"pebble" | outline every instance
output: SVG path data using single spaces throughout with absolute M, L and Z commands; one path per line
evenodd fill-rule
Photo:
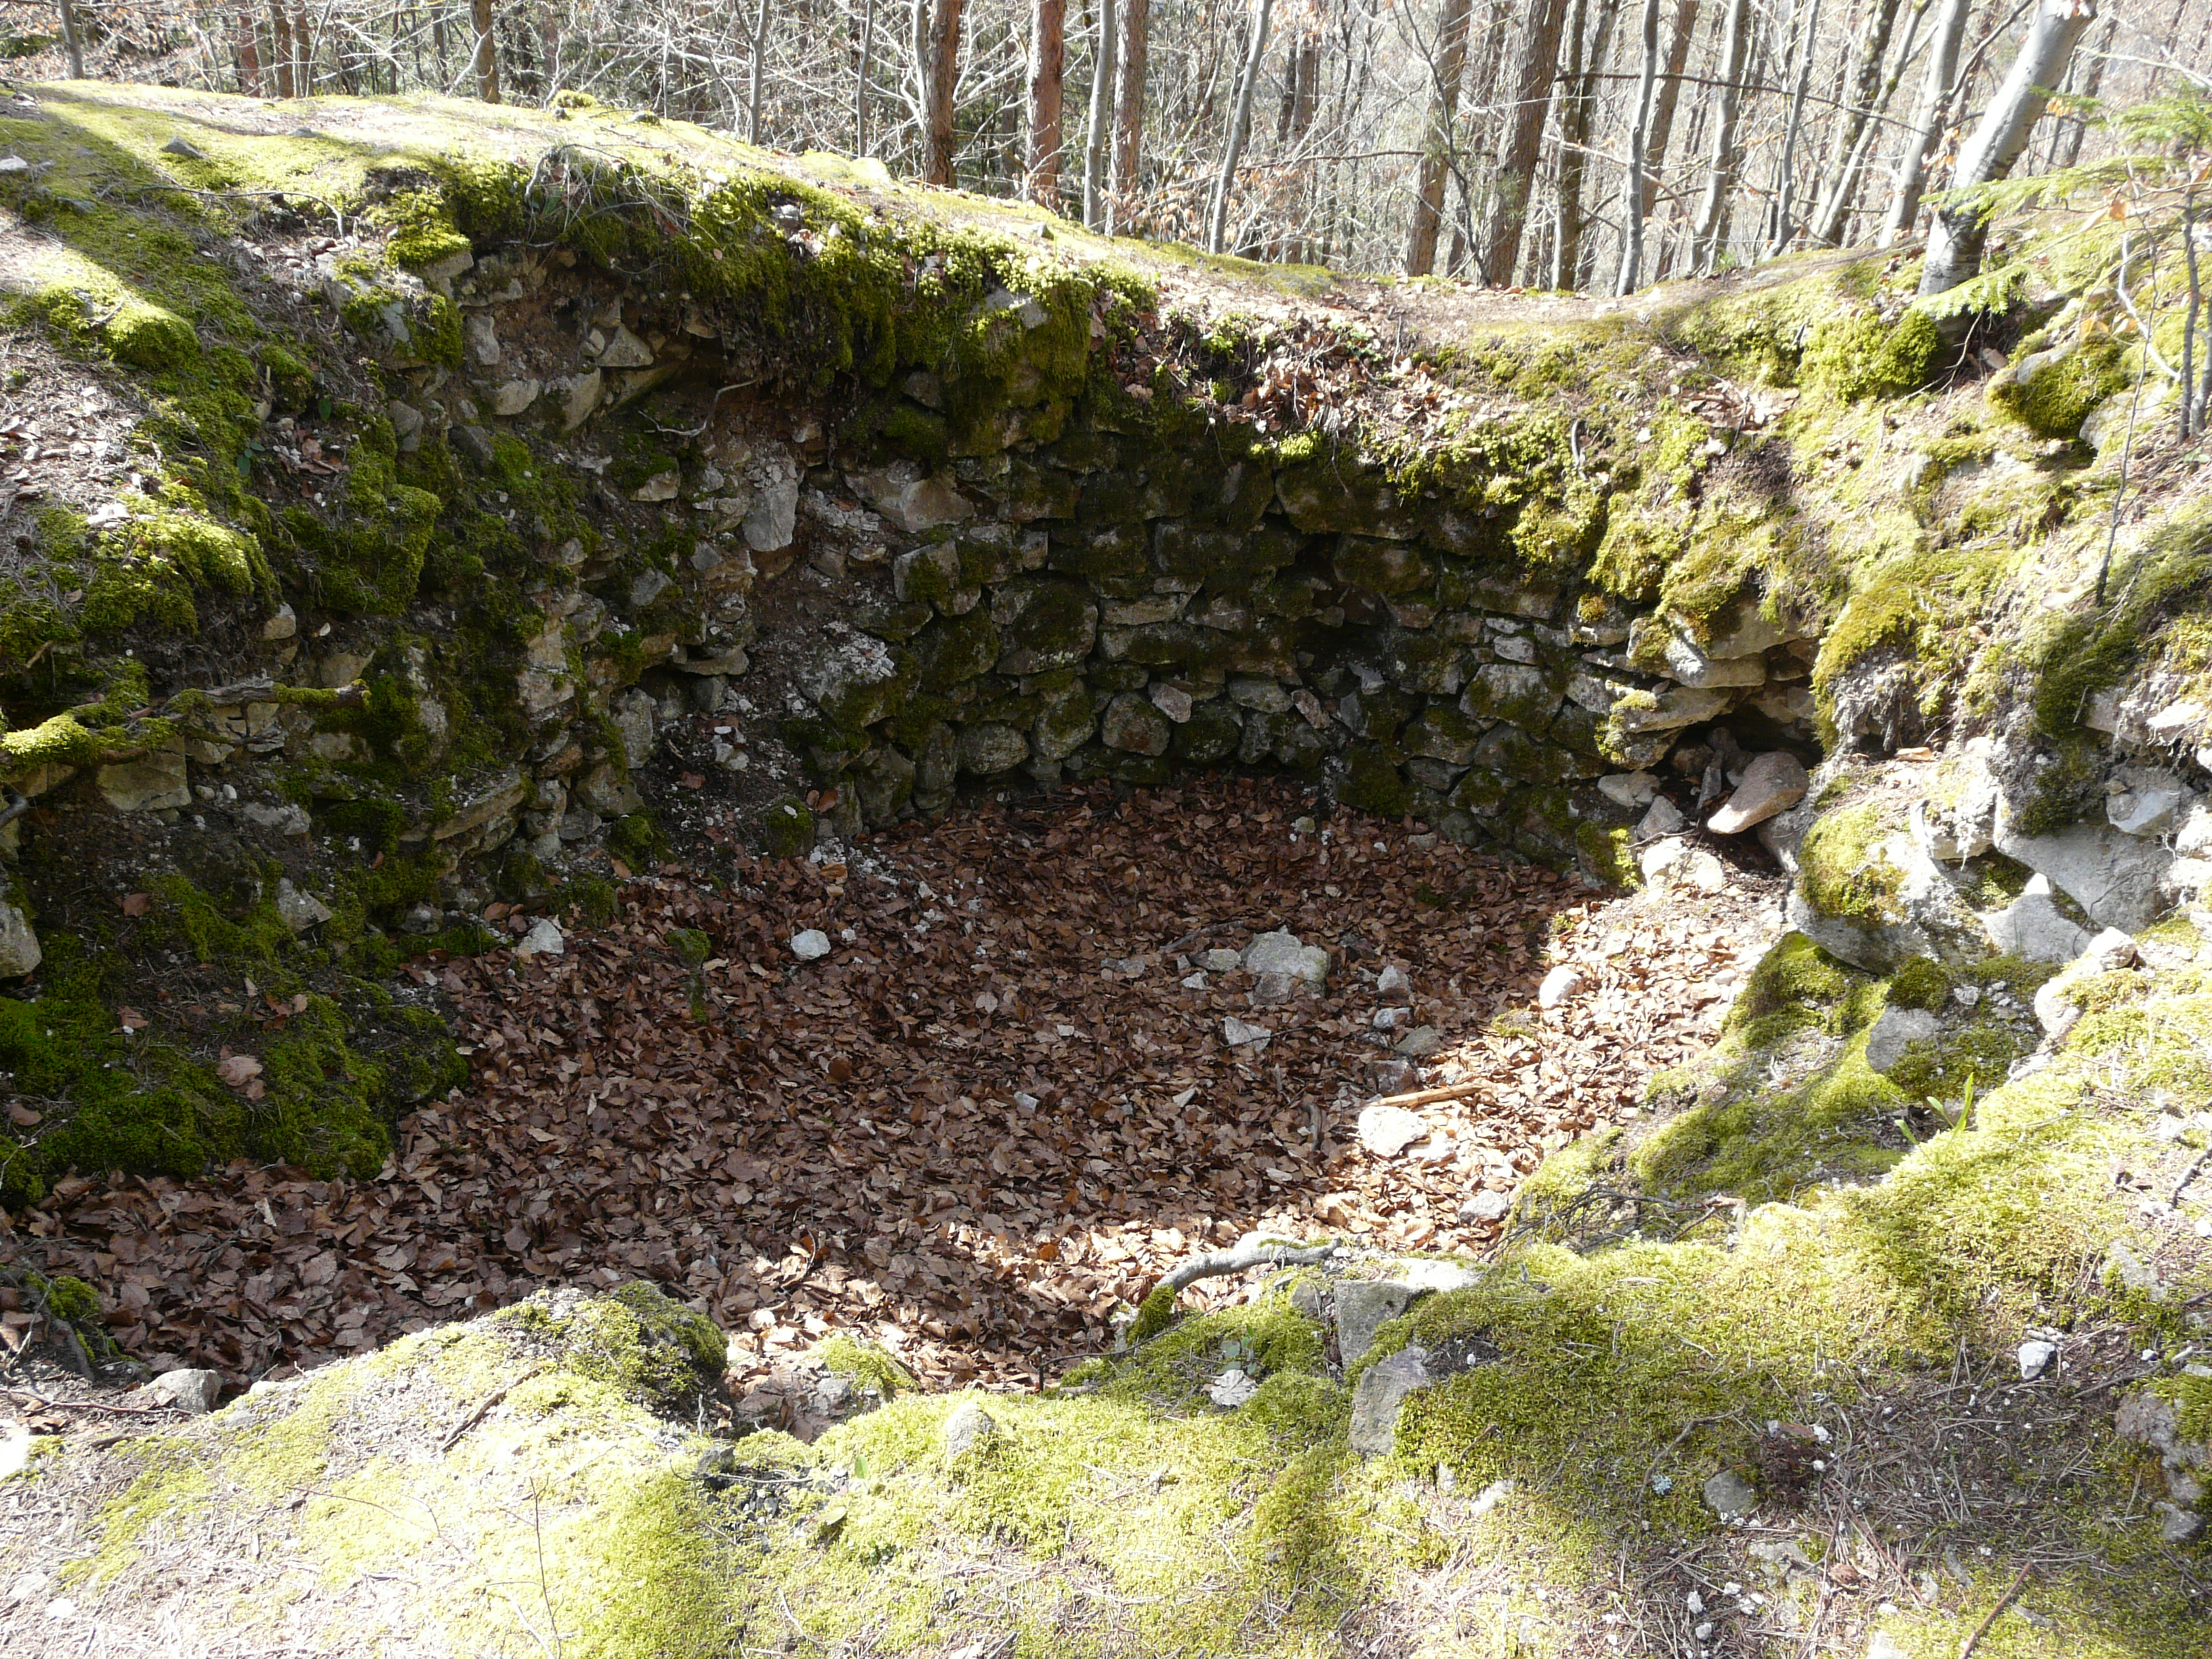
M 1457 1210 L 1457 1218 L 1463 1223 L 1496 1222 L 1503 1219 L 1511 1208 L 1511 1199 L 1507 1194 L 1486 1191 L 1479 1193 L 1462 1202 Z
M 1205 952 L 1199 960 L 1202 968 L 1211 973 L 1225 973 L 1236 971 L 1243 963 L 1240 953 L 1233 950 L 1212 949 Z
M 2037 1340 L 2021 1343 L 2016 1356 L 2022 1381 L 2033 1381 L 2042 1376 L 2058 1352 L 2057 1346 L 2050 1341 Z
M 831 942 L 825 932 L 819 929 L 807 929 L 794 935 L 788 943 L 794 956 L 803 962 L 816 961 L 829 955 L 832 949 Z
M 998 1424 L 978 1402 L 971 1400 L 961 1403 L 945 1421 L 941 1431 L 944 1455 L 947 1462 L 954 1462 L 998 1434 Z
M 1395 964 L 1383 969 L 1378 975 L 1376 985 L 1376 995 L 1386 1000 L 1410 1001 L 1412 994 L 1411 981 L 1404 970 Z
M 1246 1022 L 1232 1015 L 1224 1017 L 1222 1025 L 1223 1037 L 1225 1044 L 1231 1048 L 1252 1047 L 1255 1051 L 1273 1036 L 1271 1029 Z
M 565 938 L 557 923 L 550 918 L 539 918 L 531 927 L 522 940 L 515 946 L 514 954 L 519 957 L 543 955 L 561 956 L 565 954 Z

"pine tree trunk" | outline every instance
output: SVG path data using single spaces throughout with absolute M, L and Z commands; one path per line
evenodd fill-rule
M 1150 0 L 1120 0 L 1122 22 L 1117 93 L 1112 191 L 1109 204 L 1109 231 L 1118 234 L 1125 230 L 1133 217 L 1139 192 L 1146 82 Z
M 1569 0 L 1535 0 L 1537 9 L 1530 17 L 1514 92 L 1490 185 L 1491 208 L 1477 259 L 1482 280 L 1500 286 L 1510 284 L 1520 260 L 1534 177 L 1557 68 L 1557 56 Z
M 1916 221 L 1928 173 L 1951 98 L 1972 0 L 1942 0 L 1923 88 L 1899 155 L 1889 209 L 1877 246 L 1887 248 L 1908 234 Z
M 1273 0 L 1255 0 L 1248 49 L 1237 82 L 1230 127 L 1225 137 L 1220 167 L 1215 182 L 1206 234 L 1206 251 L 1217 254 L 1223 252 L 1237 169 L 1249 128 L 1250 112 L 1265 56 Z
M 2094 0 L 2040 0 L 2010 71 L 1991 97 L 1979 123 L 1961 149 L 1951 185 L 1952 192 L 1971 191 L 2008 177 L 2048 104 L 2046 89 L 2057 84 L 2081 35 L 2096 16 Z M 1938 209 L 1933 219 L 1919 290 L 1922 297 L 1944 293 L 1978 275 L 1987 233 L 1987 216 L 1980 203 L 1966 199 Z
M 1028 200 L 1057 212 L 1059 205 L 1059 178 L 1062 156 L 1066 0 L 1033 0 L 1029 60 L 1026 124 L 1027 141 L 1024 194 Z
M 1444 0 L 1434 63 L 1435 77 L 1428 133 L 1425 138 L 1406 263 L 1407 275 L 1422 276 L 1433 272 L 1450 154 L 1454 146 L 1456 109 L 1465 63 L 1471 0 Z
M 1717 264 L 1723 236 L 1721 227 L 1733 186 L 1741 89 L 1753 26 L 1749 0 L 1732 0 L 1724 28 L 1717 113 L 1707 165 L 1707 179 L 1692 228 L 1692 268 L 1699 274 L 1710 275 Z
M 1630 130 L 1628 162 L 1621 199 L 1624 204 L 1623 252 L 1614 290 L 1619 296 L 1633 294 L 1641 283 L 1644 258 L 1644 200 L 1658 70 L 1661 0 L 1644 0 L 1638 94 Z
M 1097 15 L 1091 86 L 1089 99 L 1082 187 L 1084 223 L 1095 231 L 1103 228 L 1105 215 L 1103 195 L 1109 185 L 1107 169 L 1110 161 L 1107 138 L 1113 118 L 1113 98 L 1117 42 L 1114 0 L 1095 0 Z

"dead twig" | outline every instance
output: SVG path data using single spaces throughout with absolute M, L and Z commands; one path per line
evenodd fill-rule
M 2022 1565 L 2010 1584 L 1988 1613 L 1961 1645 L 1959 1659 L 1968 1659 L 1999 1616 L 2017 1595 L 2033 1572 L 2033 1564 L 2028 1563 Z

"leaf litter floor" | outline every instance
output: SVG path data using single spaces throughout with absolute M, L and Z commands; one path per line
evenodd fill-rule
M 1291 786 L 1243 778 L 1129 794 L 1104 786 L 974 807 L 854 847 L 844 862 L 757 861 L 735 847 L 629 884 L 611 926 L 568 930 L 564 955 L 417 961 L 410 971 L 443 988 L 475 1068 L 470 1087 L 404 1120 L 398 1150 L 377 1179 L 314 1181 L 298 1170 L 235 1166 L 203 1180 L 67 1181 L 37 1209 L 0 1221 L 0 1241 L 45 1271 L 76 1273 L 101 1291 L 126 1350 L 219 1368 L 231 1382 L 327 1360 L 561 1283 L 655 1278 L 737 1333 L 738 1380 L 836 1330 L 880 1340 L 928 1383 L 1031 1388 L 1110 1341 L 1110 1316 L 1181 1261 L 1255 1229 L 1352 1237 L 1381 1249 L 1477 1252 L 1496 1241 L 1495 1200 L 1575 1133 L 1633 1115 L 1646 1077 L 1699 1050 L 1778 921 L 1778 879 L 1739 869 L 1717 891 L 1613 896 L 1405 827 L 1338 812 L 1316 828 L 1313 798 Z M 1280 927 L 1332 955 L 1326 991 L 1271 1004 L 1242 970 L 1185 984 L 1204 956 Z M 1357 1115 L 1379 1088 L 1463 1085 L 1463 1097 L 1421 1108 L 1431 1137 L 1386 1158 L 1358 1144 Z M 1412 1010 L 1395 1032 L 1377 1031 L 1378 974 L 1394 964 L 1411 978 Z M 1575 963 L 1583 983 L 1554 1010 L 1536 1008 L 1538 981 L 1559 962 Z M 1439 1045 L 1401 1077 L 1388 1044 L 1419 1024 Z M 790 942 L 810 927 L 830 935 L 831 953 L 803 963 Z M 1268 1030 L 1265 1043 L 1226 1044 L 1229 1018 Z

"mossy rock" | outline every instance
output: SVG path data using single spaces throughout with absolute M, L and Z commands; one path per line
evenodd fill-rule
M 2078 336 L 2058 345 L 2027 353 L 1989 381 L 1984 395 L 1990 406 L 2041 438 L 2072 438 L 2077 436 L 2087 416 L 2100 403 L 2125 386 L 2124 354 L 2119 343 L 2106 335 L 2086 339 Z

